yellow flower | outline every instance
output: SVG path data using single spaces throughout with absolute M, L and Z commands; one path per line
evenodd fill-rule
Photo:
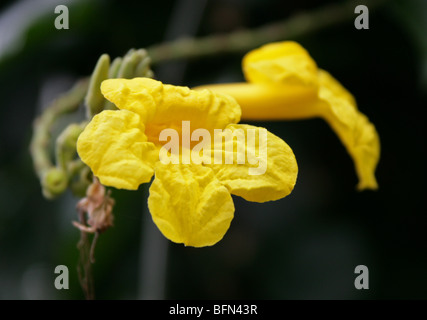
M 316 64 L 307 51 L 298 44 L 290 41 L 268 44 L 247 54 L 242 61 L 244 75 L 248 82 L 200 86 L 194 89 L 208 88 L 213 91 L 228 94 L 234 97 L 242 108 L 242 118 L 248 120 L 279 120 L 302 119 L 314 117 L 322 117 L 336 133 L 353 159 L 359 180 L 358 189 L 377 189 L 377 182 L 375 176 L 375 171 L 380 155 L 380 144 L 378 135 L 374 126 L 365 115 L 358 111 L 354 97 L 336 80 L 327 72 L 317 68 Z
M 188 88 L 169 85 L 147 78 L 111 79 L 103 81 L 101 88 L 103 95 L 117 106 L 119 110 L 102 111 L 93 118 L 79 137 L 77 144 L 77 153 L 104 185 L 133 190 L 155 177 L 150 189 L 148 204 L 153 220 L 162 233 L 172 241 L 190 246 L 199 247 L 212 245 L 221 240 L 228 229 L 234 214 L 234 206 L 231 193 L 250 201 L 264 202 L 286 197 L 292 190 L 297 178 L 297 165 L 293 152 L 285 142 L 265 129 L 247 125 L 239 125 L 241 110 L 235 99 L 227 95 L 206 90 L 195 91 Z M 213 147 L 197 161 L 192 158 L 200 152 L 191 153 L 191 161 L 185 162 L 184 155 L 199 146 L 196 131 L 221 139 L 229 134 L 233 138 L 220 145 L 210 139 L 207 144 Z M 251 169 L 256 170 L 257 164 L 249 159 L 261 155 L 261 151 L 266 151 L 258 166 L 266 165 L 262 174 L 249 174 Z M 230 156 L 239 158 L 239 151 L 244 150 L 245 161 L 222 164 L 222 160 Z M 173 130 L 183 139 L 178 141 L 179 147 L 173 145 L 173 135 L 168 136 L 171 140 L 165 139 L 164 133 Z M 239 135 L 248 138 L 251 132 L 257 142 L 251 145 L 249 139 L 239 139 Z M 196 129 L 189 140 L 187 129 L 184 124 Z M 265 149 L 261 149 L 263 132 L 265 134 Z M 177 158 L 182 161 L 174 163 Z

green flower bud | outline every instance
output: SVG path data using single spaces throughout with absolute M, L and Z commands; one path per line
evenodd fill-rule
M 94 115 L 102 111 L 104 102 L 104 98 L 101 93 L 100 88 L 101 82 L 109 77 L 110 59 L 107 54 L 103 54 L 99 59 L 92 74 L 87 94 L 85 99 L 87 118 L 91 119 Z
M 46 172 L 43 176 L 41 181 L 43 190 L 43 194 L 47 199 L 52 199 L 61 194 L 65 191 L 68 185 L 68 179 L 67 175 L 65 171 L 59 168 L 53 167 Z

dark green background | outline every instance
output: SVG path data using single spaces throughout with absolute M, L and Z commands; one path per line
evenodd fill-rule
M 375 124 L 381 139 L 381 157 L 377 172 L 379 191 L 355 191 L 357 180 L 351 159 L 338 139 L 325 122 L 319 119 L 300 121 L 257 123 L 284 139 L 293 149 L 299 165 L 297 186 L 289 197 L 275 202 L 260 204 L 247 202 L 235 196 L 235 217 L 224 239 L 213 247 L 196 249 L 168 242 L 168 253 L 164 299 L 192 298 L 321 299 L 427 299 L 427 260 L 426 171 L 425 115 L 427 84 L 427 41 L 423 34 L 427 28 L 427 3 L 422 0 L 399 1 L 395 0 L 370 13 L 370 30 L 356 30 L 352 21 L 296 39 L 310 52 L 320 67 L 327 70 L 355 95 L 359 108 Z M 75 1 L 68 4 L 70 11 L 70 30 L 55 30 L 54 0 L 43 15 L 23 19 L 23 31 L 14 35 L 15 42 L 0 50 L 0 299 L 83 299 L 76 272 L 78 231 L 70 224 L 76 218 L 75 205 L 77 200 L 67 193 L 54 201 L 45 200 L 33 170 L 28 148 L 34 119 L 45 105 L 62 92 L 68 90 L 77 78 L 90 74 L 99 56 L 106 52 L 112 57 L 124 55 L 129 48 L 143 48 L 163 41 L 177 1 Z M 116 202 L 114 227 L 100 237 L 96 251 L 95 275 L 96 297 L 102 299 L 136 299 L 142 297 L 140 281 L 143 268 L 148 262 L 141 259 L 142 233 L 147 214 L 146 203 L 148 185 L 136 192 L 112 190 Z M 256 27 L 284 19 L 299 11 L 317 8 L 327 1 L 255 1 L 209 1 L 205 9 L 196 36 Z M 242 77 L 240 66 L 242 54 L 216 56 L 189 61 L 179 84 L 190 86 L 221 81 L 240 81 Z M 70 289 L 59 291 L 53 287 L 55 265 L 67 265 L 70 271 Z M 357 265 L 366 265 L 369 269 L 370 289 L 358 291 L 354 287 L 354 270 Z M 10 10 L 18 2 L 2 1 L 0 5 L 0 22 Z M 3 38 L 14 30 L 2 24 L 0 34 Z M 165 82 L 170 76 L 166 70 L 158 73 Z

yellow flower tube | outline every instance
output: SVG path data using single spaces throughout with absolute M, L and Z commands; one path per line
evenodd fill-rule
M 380 154 L 380 144 L 377 132 L 373 124 L 358 110 L 354 97 L 336 80 L 327 72 L 318 68 L 316 64 L 307 51 L 296 42 L 286 41 L 265 45 L 246 54 L 242 63 L 243 71 L 247 82 L 242 83 L 217 84 L 201 86 L 193 89 L 200 89 L 207 88 L 215 92 L 225 93 L 234 97 L 242 108 L 242 119 L 249 120 L 290 120 L 320 117 L 326 121 L 338 136 L 352 158 L 354 162 L 359 181 L 357 189 L 378 189 L 375 173 Z

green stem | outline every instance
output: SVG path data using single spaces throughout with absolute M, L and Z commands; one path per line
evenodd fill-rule
M 41 178 L 43 177 L 46 172 L 55 167 L 53 164 L 49 151 L 49 147 L 52 127 L 55 122 L 61 115 L 75 111 L 83 100 L 85 96 L 88 86 L 88 79 L 83 79 L 78 81 L 71 90 L 65 93 L 44 110 L 42 114 L 34 121 L 33 128 L 33 134 L 30 146 L 30 150 L 36 174 Z
M 276 41 L 295 38 L 319 31 L 326 28 L 350 21 L 356 17 L 354 10 L 360 1 L 349 1 L 339 4 L 331 4 L 309 12 L 296 14 L 285 21 L 271 24 L 252 30 L 237 31 L 232 33 L 204 37 L 202 38 L 182 38 L 174 41 L 152 46 L 147 49 L 148 54 L 152 61 L 152 64 L 157 64 L 162 62 L 187 58 L 193 58 L 228 53 L 235 53 L 246 52 L 263 44 Z M 388 0 L 368 0 L 363 3 L 372 11 Z
M 81 231 L 81 236 L 77 246 L 80 252 L 78 265 L 77 268 L 79 280 L 81 286 L 85 296 L 86 300 L 95 300 L 94 283 L 92 270 L 91 253 L 91 246 L 89 236 L 85 231 Z M 79 221 L 82 225 L 86 225 L 86 218 L 85 213 L 81 210 L 79 210 Z
M 88 85 L 88 79 L 82 79 L 76 83 L 72 89 L 58 98 L 49 106 L 42 113 L 34 122 L 33 127 L 33 135 L 30 144 L 30 151 L 33 161 L 35 171 L 41 182 L 43 194 L 48 198 L 51 199 L 65 191 L 68 185 L 69 178 L 66 171 L 60 166 L 55 166 L 52 161 L 52 157 L 49 151 L 52 127 L 56 121 L 61 115 L 75 111 L 83 100 L 87 91 Z

